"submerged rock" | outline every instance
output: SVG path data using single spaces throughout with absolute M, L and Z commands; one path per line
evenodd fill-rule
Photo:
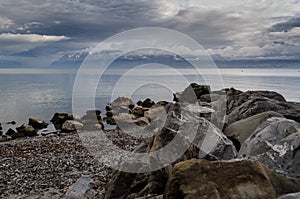
M 300 177 L 300 124 L 294 121 L 283 118 L 271 118 L 257 127 L 257 128 L 251 136 L 244 143 L 241 147 L 241 149 L 239 152 L 239 157 L 247 158 L 259 161 L 271 169 L 280 173 L 293 177 Z
M 177 199 L 185 198 L 194 199 L 204 198 L 211 199 L 275 199 L 279 196 L 288 193 L 300 191 L 299 180 L 286 178 L 273 172 L 258 162 L 242 160 L 244 161 L 218 161 L 212 162 L 204 160 L 199 160 L 193 159 L 176 164 L 170 173 L 164 196 L 166 197 L 164 198 Z

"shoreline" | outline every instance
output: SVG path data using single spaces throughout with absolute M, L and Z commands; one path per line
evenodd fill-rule
M 51 120 L 56 129 L 55 132 L 45 131 L 45 136 L 36 136 L 42 127 L 49 126 L 43 121 L 31 119 L 31 125 L 24 126 L 14 133 L 22 134 L 21 138 L 15 137 L 15 139 L 0 143 L 0 162 L 2 172 L 0 176 L 0 197 L 8 197 L 25 198 L 29 196 L 39 198 L 49 194 L 54 198 L 64 197 L 70 187 L 82 176 L 89 175 L 94 182 L 93 193 L 93 198 L 113 198 L 117 195 L 132 198 L 145 197 L 150 194 L 153 198 L 163 196 L 171 196 L 176 190 L 171 191 L 167 186 L 172 182 L 170 177 L 167 177 L 168 182 L 159 185 L 161 189 L 153 191 L 141 189 L 137 192 L 132 192 L 131 183 L 127 180 L 131 179 L 140 183 L 138 179 L 142 177 L 150 180 L 145 186 L 152 186 L 159 181 L 153 180 L 152 171 L 149 175 L 140 174 L 127 178 L 122 178 L 123 171 L 114 171 L 94 159 L 92 154 L 83 146 L 78 133 L 97 132 L 102 132 L 116 145 L 129 151 L 135 150 L 140 143 L 146 144 L 145 152 L 156 151 L 170 141 L 170 133 L 165 130 L 171 128 L 178 132 L 177 124 L 181 124 L 176 115 L 185 113 L 192 114 L 188 122 L 198 122 L 202 125 L 207 124 L 212 126 L 221 138 L 216 149 L 202 156 L 201 148 L 194 140 L 192 144 L 195 149 L 188 148 L 188 153 L 170 165 L 171 170 L 179 167 L 180 163 L 194 164 L 193 159 L 200 160 L 195 164 L 212 164 L 216 161 L 222 160 L 234 164 L 238 164 L 236 160 L 244 161 L 249 160 L 266 166 L 268 175 L 275 179 L 280 178 L 283 183 L 290 183 L 285 177 L 297 179 L 294 190 L 300 191 L 300 176 L 296 173 L 299 160 L 295 157 L 291 158 L 290 153 L 296 153 L 300 144 L 300 123 L 300 102 L 287 102 L 282 95 L 269 91 L 252 91 L 242 92 L 232 88 L 219 91 L 210 91 L 209 86 L 192 84 L 182 92 L 174 94 L 174 102 L 154 102 L 150 98 L 136 103 L 127 98 L 118 98 L 106 107 L 106 114 L 98 110 L 90 110 L 82 117 L 61 113 L 56 113 Z M 280 124 L 287 130 L 288 134 L 284 136 L 285 142 L 281 137 L 274 141 L 272 137 L 268 137 L 267 150 L 258 148 L 256 144 L 259 137 L 253 136 L 264 133 L 261 129 L 267 129 Z M 135 132 L 132 124 L 147 131 L 156 132 L 153 136 L 146 139 L 138 139 L 124 134 L 123 129 Z M 120 181 L 128 182 L 128 187 L 116 187 Z M 105 129 L 104 122 L 118 128 L 109 130 Z M 196 102 L 188 95 L 191 91 L 196 93 Z M 161 126 L 162 118 L 161 113 L 166 113 L 166 122 Z M 291 164 L 291 168 L 281 170 L 281 165 Z M 170 173 L 162 169 L 163 176 L 172 176 L 172 172 Z M 199 129 L 196 135 L 203 139 L 203 132 Z M 286 193 L 275 191 L 274 193 L 277 197 Z M 226 105 L 226 110 L 219 109 L 218 105 Z M 289 149 L 281 148 L 278 152 L 278 146 L 286 147 L 286 143 Z M 200 162 L 208 159 L 210 163 Z M 273 154 L 270 160 L 268 154 Z M 225 179 L 228 173 L 223 173 Z M 260 151 L 260 156 L 255 155 Z M 194 109 L 199 106 L 200 110 Z M 283 157 L 284 162 L 280 162 Z M 240 166 L 243 171 L 244 166 Z

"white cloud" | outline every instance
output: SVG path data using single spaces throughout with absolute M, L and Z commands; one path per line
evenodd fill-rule
M 9 29 L 12 25 L 13 27 L 14 23 L 13 20 L 9 19 L 5 17 L 1 17 L 0 15 L 0 29 L 2 30 Z
M 52 42 L 56 42 L 69 39 L 68 37 L 64 36 L 41 35 L 35 34 L 19 34 L 3 33 L 1 34 L 0 35 L 0 43 L 1 47 L 0 52 L 13 53 L 21 52 L 29 50 L 37 47 L 46 45 L 48 43 Z

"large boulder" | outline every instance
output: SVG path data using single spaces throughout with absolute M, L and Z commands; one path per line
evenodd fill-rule
M 282 102 L 266 98 L 253 98 L 244 103 L 238 107 L 227 116 L 226 122 L 227 126 L 235 122 L 252 116 L 261 113 L 269 111 L 274 111 L 282 114 L 283 116 L 288 117 L 288 113 L 287 115 L 286 110 L 295 109 L 296 107 L 290 103 Z
M 294 121 L 283 118 L 278 118 L 274 117 L 267 120 L 259 126 L 257 128 L 254 132 L 244 143 L 241 147 L 239 153 L 239 157 L 253 159 L 261 162 L 271 169 L 278 172 L 282 173 L 288 176 L 296 177 L 300 178 L 300 124 Z
M 49 124 L 42 120 L 40 120 L 33 118 L 29 118 L 29 122 L 28 124 L 32 126 L 34 128 L 38 130 L 42 129 L 47 128 Z
M 286 102 L 285 98 L 280 94 L 276 92 L 270 91 L 250 91 L 244 92 L 237 90 L 233 88 L 228 88 L 230 89 L 225 89 L 226 94 L 227 98 L 227 113 L 231 113 L 233 110 L 247 101 L 254 98 L 266 98 L 274 100 L 281 102 Z
M 178 93 L 174 94 L 174 101 L 182 103 L 186 102 L 187 103 L 193 103 L 191 104 L 197 103 L 198 99 L 200 99 L 202 95 L 210 94 L 210 92 L 211 90 L 209 85 L 198 85 L 197 83 L 193 83 L 189 85 L 182 93 Z
M 165 192 L 165 198 L 176 199 L 186 198 L 191 199 L 200 199 L 198 198 L 214 199 L 275 199 L 279 196 L 288 193 L 300 191 L 299 180 L 287 178 L 273 172 L 258 162 L 242 160 L 244 161 L 217 161 L 213 162 L 204 160 L 199 160 L 193 159 L 176 164 L 170 173 Z
M 225 129 L 224 134 L 231 139 L 237 141 L 239 145 L 243 144 L 246 139 L 251 136 L 251 134 L 255 131 L 258 126 L 269 118 L 274 117 L 283 117 L 281 114 L 271 111 L 267 112 L 264 112 L 250 117 L 236 122 L 232 124 Z

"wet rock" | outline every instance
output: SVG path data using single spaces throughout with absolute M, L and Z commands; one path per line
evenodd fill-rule
M 239 157 L 247 158 L 259 161 L 261 162 L 269 168 L 275 171 L 291 177 L 300 177 L 300 124 L 294 121 L 283 118 L 278 118 L 274 117 L 267 120 L 259 126 L 257 128 L 251 136 L 244 143 L 241 147 L 241 149 L 239 152 Z
M 69 117 L 68 113 L 55 113 L 52 119 L 51 120 L 51 121 L 54 125 L 57 130 L 58 130 L 62 129 L 62 125 L 63 125 L 65 121 L 73 119 Z
M 300 192 L 296 193 L 293 193 L 284 195 L 278 198 L 279 199 L 299 199 L 300 197 Z
M 143 106 L 141 107 L 150 108 L 155 105 L 155 102 L 149 98 L 147 98 L 147 99 L 143 101 L 141 105 Z
M 239 143 L 239 145 L 243 144 L 246 139 L 251 136 L 251 134 L 255 131 L 258 126 L 269 118 L 274 117 L 284 117 L 280 114 L 272 111 L 267 112 L 261 113 L 245 119 L 238 121 L 232 124 L 225 129 L 224 134 L 231 139 L 237 140 Z
M 37 130 L 32 127 L 31 125 L 24 124 L 22 125 L 21 126 L 16 128 L 17 132 L 21 135 L 32 137 L 33 136 L 37 136 Z
M 42 129 L 47 128 L 47 127 L 49 124 L 42 120 L 40 120 L 33 118 L 29 118 L 29 122 L 28 124 L 32 126 L 34 128 L 38 130 Z
M 77 132 L 75 131 L 79 130 L 83 128 L 83 124 L 77 121 L 72 120 L 68 120 L 64 122 L 61 129 L 63 133 L 64 132 Z
M 93 179 L 89 176 L 82 176 L 68 189 L 65 195 L 65 198 L 70 199 L 87 199 L 94 198 L 96 194 L 94 187 L 95 185 Z
M 170 173 L 164 196 L 167 198 L 178 199 L 183 198 L 196 199 L 201 198 L 214 199 L 218 198 L 231 199 L 274 199 L 280 195 L 297 191 L 300 189 L 299 184 L 299 180 L 286 178 L 273 172 L 258 162 L 250 161 L 217 161 L 213 162 L 205 160 L 197 160 L 195 159 L 177 163 Z

